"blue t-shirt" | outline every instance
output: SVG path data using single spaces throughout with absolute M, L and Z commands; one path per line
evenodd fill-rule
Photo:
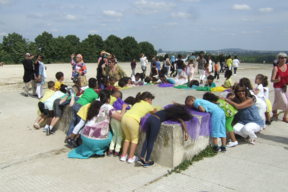
M 158 62 L 156 62 L 156 66 L 158 70 L 159 73 L 161 70 L 161 64 L 158 60 Z
M 214 111 L 214 110 L 219 107 L 215 104 L 203 99 L 195 99 L 195 101 L 193 103 L 194 107 L 198 109 L 199 109 L 200 104 L 203 108 L 204 108 L 206 112 L 210 113 Z
M 212 88 L 216 87 L 216 85 L 213 81 L 210 87 Z M 207 86 L 207 84 L 204 85 Z

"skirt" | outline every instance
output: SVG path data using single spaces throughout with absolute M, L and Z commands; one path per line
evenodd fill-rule
M 104 155 L 104 151 L 108 148 L 112 139 L 112 135 L 110 131 L 109 134 L 109 138 L 104 140 L 99 140 L 88 138 L 82 135 L 81 136 L 82 141 L 83 141 L 82 145 L 81 145 L 70 152 L 68 154 L 68 158 L 89 159 L 88 158 L 94 155 Z
M 274 101 L 272 109 L 273 111 L 279 109 L 284 111 L 288 111 L 288 89 L 285 94 L 285 91 L 284 93 L 282 88 L 274 88 Z
M 223 109 L 222 109 L 218 107 L 213 111 L 212 110 L 211 117 L 211 137 L 216 138 L 226 138 L 226 117 Z

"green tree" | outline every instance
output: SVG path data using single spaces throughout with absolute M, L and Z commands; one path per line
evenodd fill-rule
M 56 37 L 58 38 L 52 38 L 51 42 L 50 43 L 46 49 L 46 59 L 48 63 L 53 62 L 64 62 L 68 60 L 69 60 L 70 57 L 74 50 L 74 49 L 70 42 L 65 38 L 61 36 Z
M 152 56 L 152 55 L 156 56 L 157 52 L 154 48 L 154 47 L 151 43 L 147 42 L 141 42 L 139 43 L 140 51 L 140 52 L 145 54 L 146 57 L 147 55 L 148 60 L 151 60 Z
M 100 55 L 101 50 L 104 49 L 104 43 L 101 36 L 94 34 L 96 35 L 88 35 L 88 38 L 84 39 L 77 47 L 77 53 L 78 53 L 82 54 L 84 62 L 97 62 Z
M 53 36 L 52 34 L 45 31 L 40 35 L 39 35 L 35 38 L 35 42 L 37 45 L 37 46 L 41 53 L 45 55 L 46 50 L 50 43 L 51 43 Z
M 122 61 L 123 59 L 122 41 L 122 39 L 114 35 L 110 35 L 104 42 L 105 46 L 105 51 L 109 52 L 110 53 L 115 55 L 117 59 L 117 60 Z
M 80 40 L 76 35 L 68 35 L 64 38 L 69 41 L 75 50 L 76 51 L 78 44 L 79 46 Z
M 140 49 L 139 45 L 135 39 L 134 37 L 128 36 L 122 40 L 123 48 L 123 53 L 124 61 L 131 61 L 132 58 L 136 58 L 134 59 L 139 60 L 140 56 Z

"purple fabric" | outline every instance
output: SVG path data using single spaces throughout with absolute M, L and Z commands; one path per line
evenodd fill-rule
M 128 105 L 129 106 L 125 109 L 129 110 L 130 108 L 129 104 L 125 103 L 122 99 L 118 97 L 116 101 L 113 103 L 113 108 L 114 106 L 115 110 L 122 110 L 122 106 L 124 103 Z
M 146 132 L 145 124 L 148 117 L 152 115 L 149 113 L 147 114 L 143 117 L 141 118 L 140 123 L 140 132 Z
M 168 83 L 162 83 L 158 86 L 161 87 L 173 87 L 175 85 Z
M 139 85 L 139 86 L 143 86 L 144 84 L 142 81 Z
M 227 89 L 222 92 L 231 92 L 231 89 Z
M 199 111 L 195 109 L 190 109 L 188 110 L 192 113 L 190 114 L 201 116 L 202 118 L 200 129 L 200 131 L 199 135 L 204 136 L 210 136 L 211 130 L 211 115 L 210 113 L 202 112 Z

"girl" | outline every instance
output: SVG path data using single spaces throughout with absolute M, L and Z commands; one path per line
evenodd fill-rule
M 112 135 L 109 129 L 110 118 L 112 117 L 120 121 L 128 105 L 124 104 L 122 105 L 122 109 L 121 113 L 116 112 L 113 106 L 110 105 L 110 95 L 108 90 L 103 90 L 99 92 L 100 101 L 94 101 L 91 105 L 88 111 L 87 116 L 86 123 L 82 133 L 81 138 L 83 143 L 68 154 L 68 158 L 77 158 L 86 159 L 93 155 L 97 155 L 104 156 L 104 151 L 108 148 L 110 143 L 112 139 Z M 74 128 L 72 138 L 78 133 L 81 128 L 79 125 L 80 128 Z
M 205 75 L 207 78 L 210 74 L 209 69 L 209 63 L 207 63 L 204 65 Z
M 236 76 L 236 72 L 239 64 L 240 62 L 237 58 L 237 56 L 234 56 L 234 58 L 232 62 L 232 65 L 234 69 L 234 76 Z
M 46 68 L 43 62 L 42 61 L 44 57 L 39 54 L 38 56 L 37 54 L 37 58 L 34 63 L 35 69 L 35 82 L 37 83 L 36 92 L 38 96 L 38 100 L 39 99 L 43 96 L 43 86 L 45 83 L 46 75 L 46 71 L 45 73 Z
M 230 70 L 226 70 L 224 77 L 226 78 L 225 83 L 224 81 L 224 85 L 221 85 L 225 88 L 231 88 L 232 86 L 231 75 L 232 77 L 232 71 Z
M 121 156 L 120 161 L 126 161 L 128 155 L 127 154 L 128 149 L 131 143 L 130 151 L 128 161 L 128 163 L 132 163 L 135 162 L 136 158 L 134 155 L 138 143 L 139 135 L 140 124 L 140 119 L 146 115 L 148 113 L 154 113 L 158 110 L 154 109 L 151 105 L 152 101 L 155 97 L 149 92 L 143 92 L 141 95 L 140 91 L 137 95 L 135 100 L 136 102 L 132 107 L 123 117 L 121 121 L 121 126 L 124 132 L 126 138 L 123 147 L 122 155 Z
M 239 144 L 235 137 L 233 128 L 231 124 L 232 124 L 235 114 L 239 111 L 225 101 L 221 99 L 219 99 L 219 97 L 212 93 L 208 92 L 207 92 L 203 95 L 203 99 L 211 102 L 217 104 L 220 108 L 224 110 L 226 118 L 226 122 L 225 126 L 226 128 L 226 132 L 228 132 L 228 134 L 232 141 L 230 141 L 227 145 L 227 147 L 233 147 Z
M 272 110 L 272 105 L 270 100 L 269 99 L 269 92 L 268 81 L 268 77 L 266 76 L 264 76 L 263 84 L 264 90 L 264 95 L 267 107 L 267 109 L 265 113 L 266 119 L 266 123 L 267 125 L 271 125 L 271 120 L 270 113 Z
M 179 72 L 175 78 L 175 86 L 182 85 L 186 83 L 188 83 L 188 79 L 186 73 L 183 71 L 180 72 L 180 74 Z
M 173 105 L 163 110 L 161 110 L 152 115 L 148 117 L 145 124 L 146 130 L 146 138 L 143 144 L 143 145 L 140 158 L 137 161 L 145 167 L 147 167 L 153 165 L 154 163 L 153 161 L 149 161 L 153 148 L 153 146 L 159 132 L 161 125 L 162 122 L 169 120 L 175 121 L 179 121 L 182 125 L 183 128 L 185 132 L 185 141 L 189 140 L 188 139 L 188 135 L 186 126 L 184 121 L 188 121 L 194 117 L 186 110 L 184 106 L 177 105 Z M 145 160 L 144 159 L 145 153 L 147 152 Z
M 189 83 L 192 79 L 193 81 L 194 71 L 194 64 L 192 59 L 190 59 L 188 65 L 190 70 L 188 71 L 187 72 L 188 77 L 188 81 Z

